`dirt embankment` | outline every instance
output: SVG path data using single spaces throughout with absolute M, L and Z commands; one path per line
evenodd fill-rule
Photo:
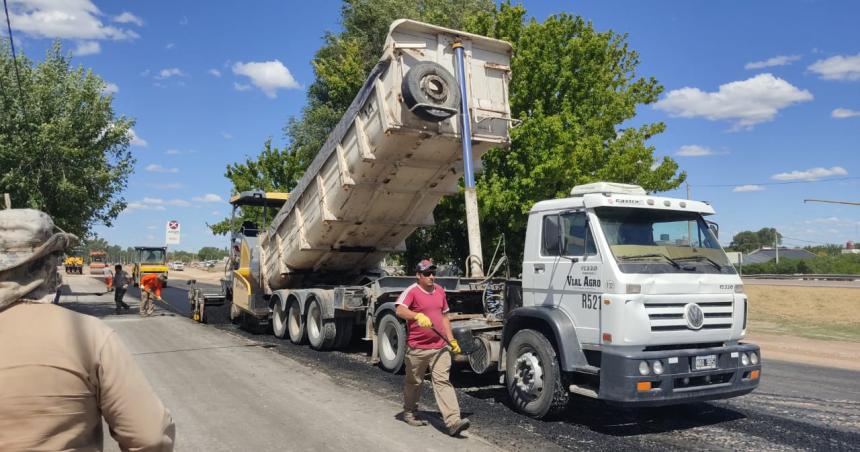
M 749 299 L 749 340 L 760 345 L 764 354 L 767 358 L 842 368 L 860 371 L 860 289 L 836 288 L 746 285 L 745 289 Z

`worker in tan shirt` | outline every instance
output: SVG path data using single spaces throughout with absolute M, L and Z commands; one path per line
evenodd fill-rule
M 57 268 L 59 256 L 75 237 L 65 233 L 53 233 L 54 226 L 49 216 L 39 211 L 28 209 L 0 210 L 0 358 L 0 450 L 103 450 L 102 417 L 122 450 L 139 451 L 173 451 L 175 427 L 169 413 L 155 394 L 131 355 L 115 332 L 98 319 L 77 313 L 50 303 L 61 281 Z

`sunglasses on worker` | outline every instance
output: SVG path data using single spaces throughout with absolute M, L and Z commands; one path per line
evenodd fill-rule
M 434 270 L 424 270 L 426 271 L 421 271 L 420 274 L 425 277 L 435 276 L 436 275 L 436 271 Z

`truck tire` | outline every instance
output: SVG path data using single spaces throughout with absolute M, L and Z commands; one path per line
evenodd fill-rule
M 336 336 L 336 326 L 334 321 L 327 321 L 323 319 L 323 312 L 319 301 L 315 298 L 311 298 L 308 307 L 306 317 L 306 325 L 308 340 L 311 347 L 316 350 L 327 350 L 332 348 L 335 342 Z
M 351 342 L 354 329 L 354 321 L 352 317 L 335 318 L 336 332 L 336 337 L 334 347 L 336 349 L 342 349 L 347 347 Z
M 562 382 L 562 374 L 555 349 L 547 338 L 538 331 L 527 329 L 516 333 L 507 347 L 506 371 L 505 376 L 508 392 L 515 409 L 533 418 L 539 419 L 558 416 L 567 406 L 569 394 Z
M 400 321 L 393 312 L 384 315 L 379 322 L 377 329 L 378 353 L 381 367 L 386 371 L 392 373 L 398 373 L 403 366 L 406 349 L 406 328 L 403 322 Z
M 272 320 L 273 334 L 278 338 L 282 339 L 286 336 L 287 330 L 287 313 L 280 301 L 276 299 L 273 307 Z
M 303 344 L 307 341 L 306 326 L 304 319 L 301 313 L 300 307 L 297 301 L 293 300 L 294 301 L 288 301 L 287 318 L 287 329 L 289 336 L 291 342 L 298 345 Z
M 429 121 L 438 122 L 449 118 L 454 115 L 459 107 L 460 99 L 459 87 L 453 76 L 443 67 L 436 63 L 428 61 L 421 61 L 411 67 L 403 79 L 401 89 L 403 99 L 407 107 L 412 110 L 414 114 L 421 118 Z M 437 106 L 453 110 L 444 110 L 431 108 Z M 421 106 L 414 107 L 418 104 L 425 104 Z

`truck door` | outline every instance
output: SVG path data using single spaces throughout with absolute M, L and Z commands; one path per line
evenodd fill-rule
M 557 306 L 572 318 L 576 327 L 578 339 L 583 343 L 599 344 L 602 295 L 604 290 L 602 278 L 603 265 L 597 251 L 585 211 L 563 212 L 559 217 L 561 237 L 561 256 L 559 260 L 559 269 L 554 277 L 553 285 L 563 289 L 558 291 Z
M 526 250 L 523 266 L 523 305 L 528 306 L 555 306 L 556 300 L 555 294 L 557 287 L 553 286 L 554 272 L 558 270 L 560 255 L 560 242 L 561 238 L 559 224 L 559 213 L 549 213 L 537 218 L 531 219 L 530 227 L 539 228 L 540 234 L 537 238 L 539 243 L 532 242 L 532 247 Z

